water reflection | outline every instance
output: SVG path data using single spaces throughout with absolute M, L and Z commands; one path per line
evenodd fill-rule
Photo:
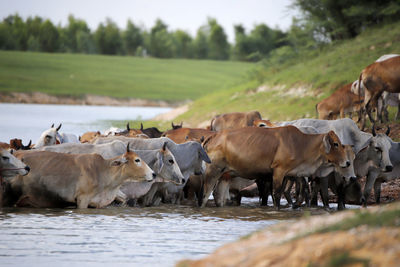
M 226 207 L 222 208 L 208 207 L 203 209 L 187 206 L 163 205 L 158 207 L 138 208 L 110 207 L 103 209 L 86 209 L 82 210 L 70 209 L 38 209 L 4 208 L 0 210 L 0 261 L 2 265 L 69 266 L 74 263 L 83 266 L 107 266 L 111 265 L 126 266 L 173 266 L 176 261 L 185 258 L 198 258 L 211 252 L 222 244 L 235 240 L 249 233 L 274 224 L 281 220 L 293 219 L 303 215 L 303 211 L 299 210 L 284 209 L 278 212 L 271 208 L 259 208 L 257 199 L 245 199 L 243 207 Z M 326 212 L 320 209 L 312 209 L 310 214 L 320 214 Z

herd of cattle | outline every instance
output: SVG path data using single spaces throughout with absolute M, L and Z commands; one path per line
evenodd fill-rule
M 241 197 L 259 196 L 262 205 L 268 205 L 268 199 L 271 194 L 275 208 L 279 209 L 282 192 L 289 204 L 296 208 L 303 204 L 318 205 L 317 199 L 320 194 L 324 207 L 329 209 L 328 188 L 338 197 L 338 209 L 345 209 L 345 203 L 349 201 L 366 205 L 373 187 L 376 203 L 380 202 L 381 183 L 400 177 L 400 143 L 395 142 L 388 136 L 390 128 L 384 133 L 376 133 L 373 125 L 372 134 L 361 131 L 352 119 L 344 117 L 347 112 L 357 110 L 364 118 L 364 108 L 372 121 L 371 111 L 374 106 L 378 111 L 378 117 L 385 112 L 389 97 L 381 97 L 383 91 L 391 94 L 400 92 L 400 56 L 387 54 L 365 69 L 357 81 L 344 87 L 316 106 L 321 119 L 305 119 L 276 123 L 264 120 L 258 111 L 228 113 L 214 117 L 207 129 L 187 128 L 172 124 L 172 129 L 162 133 L 156 127 L 149 128 L 131 129 L 128 124 L 126 130 L 112 129 L 102 134 L 98 131 L 85 133 L 78 138 L 74 135 L 60 132 L 61 124 L 44 131 L 36 143 L 24 146 L 19 138 L 6 143 L 0 143 L 0 154 L 1 206 L 36 207 L 63 207 L 76 206 L 80 208 L 94 207 L 99 208 L 115 203 L 146 206 L 157 205 L 161 202 L 178 204 L 187 202 L 204 207 L 212 193 L 216 206 L 222 206 L 228 203 L 240 205 Z M 366 176 L 366 185 L 362 189 L 358 180 Z M 359 95 L 346 96 L 353 91 Z M 333 120 L 339 113 L 342 118 Z M 291 192 L 296 194 L 293 202 Z

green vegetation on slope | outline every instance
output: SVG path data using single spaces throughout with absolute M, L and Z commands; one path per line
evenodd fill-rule
M 227 112 L 238 111 L 259 110 L 264 117 L 273 121 L 297 119 L 304 117 L 316 117 L 315 106 L 319 101 L 328 96 L 338 87 L 358 79 L 361 70 L 384 54 L 400 53 L 400 22 L 375 29 L 369 29 L 355 39 L 341 42 L 336 42 L 319 50 L 307 53 L 284 63 L 273 63 L 279 60 L 270 60 L 253 72 L 252 78 L 245 83 L 220 91 L 213 93 L 199 99 L 192 104 L 190 110 L 176 119 L 176 121 L 183 121 L 190 125 L 195 126 L 205 121 L 209 121 L 214 115 Z
M 175 60 L 111 56 L 68 54 L 56 54 L 0 51 L 0 92 L 41 92 L 54 95 L 79 96 L 86 94 L 101 95 L 121 98 L 125 97 L 156 100 L 179 101 L 197 98 L 218 90 L 228 87 L 243 81 L 243 77 L 256 65 L 250 63 L 236 62 L 227 62 L 203 60 Z

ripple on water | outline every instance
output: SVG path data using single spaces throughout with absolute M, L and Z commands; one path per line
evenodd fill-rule
M 139 208 L 129 208 L 113 207 L 102 209 L 69 210 L 55 209 L 0 209 L 0 261 L 2 265 L 56 266 L 69 266 L 74 263 L 84 266 L 108 266 L 112 264 L 122 266 L 152 266 L 156 265 L 171 266 L 177 261 L 184 258 L 199 258 L 211 252 L 221 245 L 282 220 L 291 219 L 302 216 L 302 211 L 285 210 L 277 212 L 270 208 L 260 208 L 257 200 L 245 200 L 245 205 L 238 207 L 227 207 L 221 208 L 209 207 L 202 209 L 186 206 L 163 205 L 159 207 Z

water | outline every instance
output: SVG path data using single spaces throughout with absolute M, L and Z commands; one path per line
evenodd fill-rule
M 25 146 L 31 140 L 35 143 L 43 131 L 49 128 L 54 123 L 56 127 L 62 122 L 62 126 L 59 132 L 72 133 L 77 135 L 81 135 L 87 131 L 104 131 L 112 126 L 112 120 L 129 121 L 139 119 L 145 120 L 170 110 L 170 108 L 150 107 L 126 107 L 104 106 L 85 106 L 63 105 L 27 104 L 18 104 L 0 103 L 0 141 L 8 143 L 10 139 L 17 138 L 22 139 Z
M 42 209 L 8 208 L 0 209 L 0 266 L 82 266 L 172 266 L 179 260 L 187 258 L 193 259 L 203 257 L 211 252 L 221 245 L 237 239 L 254 231 L 274 224 L 280 221 L 298 217 L 302 215 L 302 211 L 293 211 L 289 209 L 277 212 L 270 208 L 260 208 L 257 199 L 244 199 L 244 204 L 239 207 L 226 207 L 222 208 L 208 207 L 202 209 L 188 206 L 164 205 L 158 207 L 136 208 L 110 207 L 103 209 Z M 322 213 L 320 209 L 313 212 Z

